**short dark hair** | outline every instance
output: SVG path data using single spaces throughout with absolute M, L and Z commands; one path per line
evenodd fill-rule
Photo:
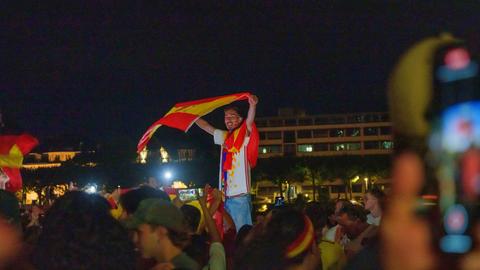
M 188 228 L 194 233 L 196 232 L 200 222 L 201 216 L 200 210 L 194 206 L 185 204 L 181 206 L 180 210 L 183 212 Z
M 365 192 L 366 193 L 368 193 L 375 197 L 379 202 L 381 204 L 383 204 L 384 201 L 386 196 L 384 192 L 378 188 L 375 187 Z
M 340 209 L 339 214 L 347 214 L 348 218 L 353 221 L 357 219 L 358 219 L 363 222 L 366 222 L 367 219 L 366 214 L 366 210 L 362 207 L 358 205 L 349 205 L 347 204 Z
M 120 198 L 120 203 L 123 209 L 129 214 L 133 214 L 137 209 L 141 201 L 145 199 L 154 198 L 162 199 L 166 201 L 171 201 L 167 193 L 163 191 L 155 189 L 151 187 L 147 186 L 143 186 L 138 188 L 131 190 L 124 194 Z
M 240 117 L 244 118 L 244 115 L 242 111 L 238 106 L 234 105 L 228 105 L 226 106 L 225 106 L 223 110 L 225 111 L 223 112 L 229 111 L 227 110 L 232 110 L 236 112 Z
M 316 230 L 320 230 L 326 226 L 327 225 L 327 221 L 328 219 L 326 210 L 324 206 L 319 202 L 310 202 L 306 205 L 304 213 L 305 211 L 305 213 L 310 219 Z

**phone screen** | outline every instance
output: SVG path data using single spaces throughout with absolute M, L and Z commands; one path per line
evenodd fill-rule
M 471 250 L 473 246 L 473 240 L 471 236 L 472 222 L 475 218 L 473 215 L 477 206 L 480 193 L 480 101 L 477 97 L 478 91 L 477 80 L 478 66 L 476 62 L 471 59 L 466 49 L 461 47 L 450 47 L 442 50 L 437 56 L 437 66 L 435 74 L 435 107 L 431 123 L 431 129 L 428 141 L 427 163 L 437 182 L 439 194 L 438 207 L 441 218 L 440 222 L 441 230 L 438 241 L 438 246 L 443 253 L 462 254 Z
M 203 196 L 203 190 L 201 189 L 178 189 L 177 192 L 180 200 L 185 202 L 186 201 L 192 201 L 197 200 L 199 196 Z

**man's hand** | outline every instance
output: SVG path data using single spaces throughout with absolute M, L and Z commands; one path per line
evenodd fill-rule
M 252 126 L 254 122 L 256 110 L 256 105 L 258 102 L 258 97 L 255 95 L 249 95 L 248 98 L 249 105 L 249 109 L 247 115 L 246 121 L 247 129 L 248 131 L 247 136 L 250 136 L 250 132 L 252 131 Z
M 248 101 L 251 107 L 252 106 L 256 106 L 256 105 L 258 102 L 258 97 L 255 95 L 251 95 L 248 97 Z
M 209 184 L 206 184 L 203 190 L 203 193 L 201 197 L 199 193 L 198 196 L 198 200 L 201 206 L 206 208 L 206 199 L 208 194 L 208 190 L 212 189 L 211 188 Z

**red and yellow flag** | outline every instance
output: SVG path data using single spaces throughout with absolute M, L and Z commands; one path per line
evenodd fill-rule
M 250 94 L 251 93 L 245 92 L 240 93 L 192 101 L 179 103 L 175 104 L 172 109 L 160 119 L 150 126 L 140 140 L 137 146 L 137 151 L 139 152 L 143 150 L 155 132 L 160 126 L 165 125 L 170 127 L 179 129 L 186 132 L 198 118 L 207 114 L 220 107 L 231 103 L 235 101 L 247 99 Z
M 8 178 L 8 182 L 6 184 L 6 189 L 10 191 L 15 192 L 22 188 L 22 180 L 19 169 L 21 168 L 23 161 L 23 157 L 28 153 L 38 144 L 38 140 L 34 137 L 30 135 L 26 134 L 20 135 L 0 135 L 0 168 L 3 172 Z

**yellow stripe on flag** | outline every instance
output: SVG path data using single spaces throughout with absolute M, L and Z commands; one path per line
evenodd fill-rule
M 14 145 L 10 150 L 8 154 L 9 155 L 0 155 L 0 167 L 19 168 L 20 168 L 23 162 L 23 155 L 20 149 L 17 145 Z
M 233 102 L 234 101 L 238 99 L 238 97 L 236 96 L 227 96 L 229 97 L 225 97 L 214 100 L 209 102 L 198 104 L 181 107 L 173 107 L 165 116 L 175 113 L 180 112 L 192 114 L 200 116 L 205 116 L 203 115 L 207 114 L 217 108 Z

